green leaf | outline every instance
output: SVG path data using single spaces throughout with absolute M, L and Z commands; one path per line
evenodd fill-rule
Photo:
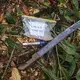
M 23 14 L 23 12 L 18 8 L 16 8 L 17 14 L 18 16 L 22 16 Z
M 72 0 L 73 5 L 74 3 L 74 9 L 73 7 L 74 12 L 77 17 L 80 17 L 79 9 L 79 5 L 78 0 Z
M 72 76 L 76 68 L 76 61 L 74 59 L 71 63 L 71 66 L 69 68 L 69 75 Z
M 56 67 L 54 67 L 54 68 L 50 66 L 49 68 L 46 68 L 43 61 L 40 61 L 39 64 L 41 68 L 44 72 L 46 76 L 47 78 L 48 76 L 48 80 L 59 80 L 58 76 L 56 76 Z
M 79 17 L 80 17 L 80 15 L 79 11 L 75 8 L 73 9 L 75 14 L 76 18 Z
M 72 0 L 72 2 L 77 10 L 78 10 L 79 7 L 78 0 Z
M 69 74 L 68 70 L 66 68 L 62 67 L 62 72 L 64 76 L 64 79 L 62 80 L 71 80 Z
M 13 49 L 14 47 L 18 49 L 19 47 L 19 46 L 16 42 L 11 40 L 12 39 L 6 38 L 5 42 L 9 45 L 8 46 L 12 47 Z
M 18 32 L 18 30 L 13 31 L 11 30 L 6 31 L 10 34 L 14 35 L 18 35 L 19 30 Z
M 77 52 L 74 56 L 77 61 L 80 59 L 80 54 L 78 53 Z
M 76 47 L 72 44 L 71 44 L 66 40 L 62 42 L 62 49 L 68 54 L 75 55 L 76 53 Z
M 16 18 L 12 16 L 8 11 L 5 16 L 6 20 L 9 24 L 15 24 L 16 22 Z
M 0 24 L 0 35 L 4 32 L 5 26 L 4 24 Z
M 68 21 L 69 21 L 73 22 L 74 20 L 69 16 L 68 11 L 65 11 L 64 14 L 65 19 Z
M 71 63 L 72 62 L 74 57 L 72 55 L 66 54 L 65 62 L 66 61 Z
M 80 80 L 80 69 L 79 69 L 76 75 L 76 79 L 79 80 Z
M 44 2 L 43 5 L 47 7 L 50 7 L 50 4 L 48 2 Z
M 54 73 L 52 70 L 44 67 L 42 67 L 42 69 L 49 78 L 53 80 L 59 80 L 59 79 Z

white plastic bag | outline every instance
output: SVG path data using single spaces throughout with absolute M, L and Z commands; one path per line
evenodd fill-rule
M 50 30 L 55 26 L 56 22 L 57 21 L 50 20 L 39 18 L 28 16 L 23 15 L 22 18 L 22 19 L 24 30 L 25 33 L 23 34 L 29 37 L 31 37 L 43 40 L 48 41 L 53 39 L 53 36 L 52 38 Z

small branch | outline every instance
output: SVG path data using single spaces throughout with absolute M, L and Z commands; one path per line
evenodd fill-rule
M 3 79 L 6 74 L 8 67 L 10 63 L 13 56 L 13 54 L 15 49 L 15 47 L 11 53 L 11 55 L 7 64 L 3 74 L 2 79 Z

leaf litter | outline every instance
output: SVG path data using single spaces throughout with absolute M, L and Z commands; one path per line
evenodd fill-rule
M 24 37 L 26 36 L 22 37 L 20 36 L 19 38 L 19 35 L 15 35 L 15 36 L 10 34 L 9 31 L 13 26 L 15 23 L 16 25 L 16 21 L 10 13 L 12 12 L 15 13 L 16 9 L 16 7 L 18 7 L 22 10 L 23 14 L 27 15 L 31 15 L 36 13 L 40 11 L 37 9 L 31 8 L 33 7 L 28 7 L 23 4 L 22 0 L 21 1 L 19 5 L 17 1 L 18 0 L 14 1 L 10 0 L 7 2 L 5 3 L 7 4 L 2 3 L 3 5 L 1 6 L 2 8 L 1 7 L 2 11 L 1 13 L 0 11 L 0 23 L 3 24 L 8 24 L 8 26 L 6 26 L 7 28 L 7 30 L 5 30 L 4 34 L 2 33 L 3 35 L 1 36 L 0 45 L 0 74 L 3 74 L 4 72 L 4 70 L 10 57 L 11 53 L 9 52 L 13 51 L 9 49 L 13 49 L 11 48 L 15 46 L 16 47 L 17 47 L 15 43 L 14 45 L 14 41 L 17 43 L 28 42 L 39 41 L 37 40 L 32 38 Z M 41 80 L 42 75 L 42 71 L 37 64 L 36 62 L 35 65 L 30 66 L 29 68 L 23 71 L 18 71 L 17 67 L 12 67 L 11 69 L 11 65 L 10 67 L 12 61 L 17 64 L 15 65 L 17 66 L 21 63 L 25 62 L 26 60 L 30 59 L 31 55 L 36 51 L 38 50 L 38 48 L 34 46 L 28 47 L 24 47 L 24 48 L 20 45 L 22 49 L 22 51 L 17 51 L 17 50 L 15 51 L 13 56 L 8 66 L 8 68 L 5 73 L 4 78 L 6 80 Z M 5 11 L 9 12 L 7 13 L 5 14 L 7 15 L 4 15 Z M 2 6 L 4 5 L 4 7 L 2 7 Z M 9 25 L 10 23 L 12 25 Z M 24 55 L 21 54 L 23 53 Z M 21 3 L 21 7 L 20 5 Z M 20 55 L 22 56 L 19 56 Z
M 17 42 L 15 43 L 20 44 L 23 42 L 26 42 L 39 41 L 32 38 L 29 38 L 22 35 L 22 32 L 24 31 L 20 30 L 19 30 L 18 34 L 16 31 L 13 31 L 17 28 L 21 28 L 19 27 L 22 26 L 22 25 L 18 23 L 19 17 L 20 15 L 21 17 L 22 13 L 26 15 L 32 15 L 40 11 L 38 10 L 41 8 L 43 8 L 43 5 L 37 6 L 40 8 L 38 9 L 34 8 L 30 6 L 32 4 L 29 4 L 29 6 L 25 6 L 23 2 L 25 0 L 20 0 L 18 3 L 18 0 L 12 1 L 14 0 L 8 0 L 4 5 L 3 1 L 0 6 L 1 7 L 0 14 L 0 23 L 3 24 L 7 24 L 9 25 L 5 27 L 7 27 L 7 30 L 5 30 L 2 36 L 0 34 L 0 39 L 1 37 L 0 42 L 0 71 L 1 77 L 4 72 L 5 67 L 6 68 L 7 63 L 10 58 L 11 52 L 15 45 L 16 49 L 13 56 L 12 57 L 11 61 L 8 66 L 8 68 L 5 75 L 4 80 L 10 80 L 8 79 L 13 80 L 42 80 L 44 79 L 43 72 L 41 68 L 37 63 L 37 62 L 32 64 L 32 65 L 23 71 L 19 71 L 17 67 L 20 66 L 18 65 L 24 63 L 31 58 L 32 54 L 34 54 L 34 52 L 38 51 L 42 46 L 37 47 L 35 46 L 30 46 L 32 47 L 28 46 L 24 47 L 21 45 L 17 45 L 13 43 Z M 14 14 L 15 18 L 17 15 L 17 21 L 13 18 L 13 15 L 12 17 L 13 19 L 10 20 L 14 20 L 12 22 L 9 20 L 10 21 L 6 20 L 6 19 L 5 13 L 7 12 L 12 13 L 10 12 L 14 13 L 9 16 L 9 14 L 7 14 L 8 18 L 7 16 L 8 19 L 9 17 L 11 18 L 10 16 Z M 40 0 L 42 1 L 38 0 L 39 1 L 34 0 L 35 1 L 31 0 L 34 2 L 37 2 L 38 4 L 38 5 L 44 2 L 44 0 Z M 20 9 L 21 9 L 22 12 L 20 12 L 15 15 L 16 9 L 16 7 Z M 79 80 L 79 74 L 80 70 L 79 72 L 78 70 L 76 78 Z M 14 62 L 16 65 L 16 67 L 11 65 L 11 62 Z M 80 61 L 78 61 L 77 65 L 80 69 Z M 70 49 L 73 47 L 69 48 L 68 47 L 68 52 L 70 52 Z M 50 62 L 49 61 L 48 65 L 45 63 L 47 62 L 43 63 L 47 65 L 46 67 L 48 67 L 48 66 Z M 53 6 L 54 5 L 57 3 L 54 4 L 54 2 L 51 2 Z M 51 76 L 48 72 L 46 69 L 47 73 L 48 74 Z M 45 17 L 45 15 L 42 15 L 42 17 Z M 67 49 L 68 45 L 67 45 L 63 45 L 66 46 Z M 16 25 L 15 28 L 14 28 L 14 24 Z M 66 70 L 65 68 L 65 72 L 67 72 Z M 54 73 L 55 75 L 55 71 L 54 69 Z M 14 35 L 12 34 L 17 33 Z M 69 56 L 73 57 L 72 55 Z M 78 7 L 79 6 L 75 7 L 78 8 Z M 71 52 L 72 54 L 74 53 L 72 52 Z M 74 72 L 73 70 L 72 74 Z M 79 37 L 79 32 L 78 35 Z M 7 41 L 6 39 L 7 36 Z M 51 70 L 50 72 L 52 73 Z M 76 5 L 75 3 L 74 5 Z M 62 5 L 61 7 L 63 7 Z M 14 29 L 12 29 L 13 27 Z M 43 58 L 42 60 L 44 60 Z M 49 7 L 49 4 L 48 5 Z M 23 36 L 20 36 L 21 35 Z M 17 47 L 18 46 L 20 47 Z M 18 48 L 20 49 L 17 49 Z M 55 63 L 55 60 L 54 61 Z

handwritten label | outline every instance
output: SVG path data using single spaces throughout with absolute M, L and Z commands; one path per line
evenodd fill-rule
M 33 21 L 34 22 L 30 21 L 29 24 L 30 24 L 29 28 L 31 36 L 32 35 L 39 37 L 39 38 L 44 36 L 45 27 L 48 25 L 45 23 L 39 22 L 35 21 L 37 22 Z

